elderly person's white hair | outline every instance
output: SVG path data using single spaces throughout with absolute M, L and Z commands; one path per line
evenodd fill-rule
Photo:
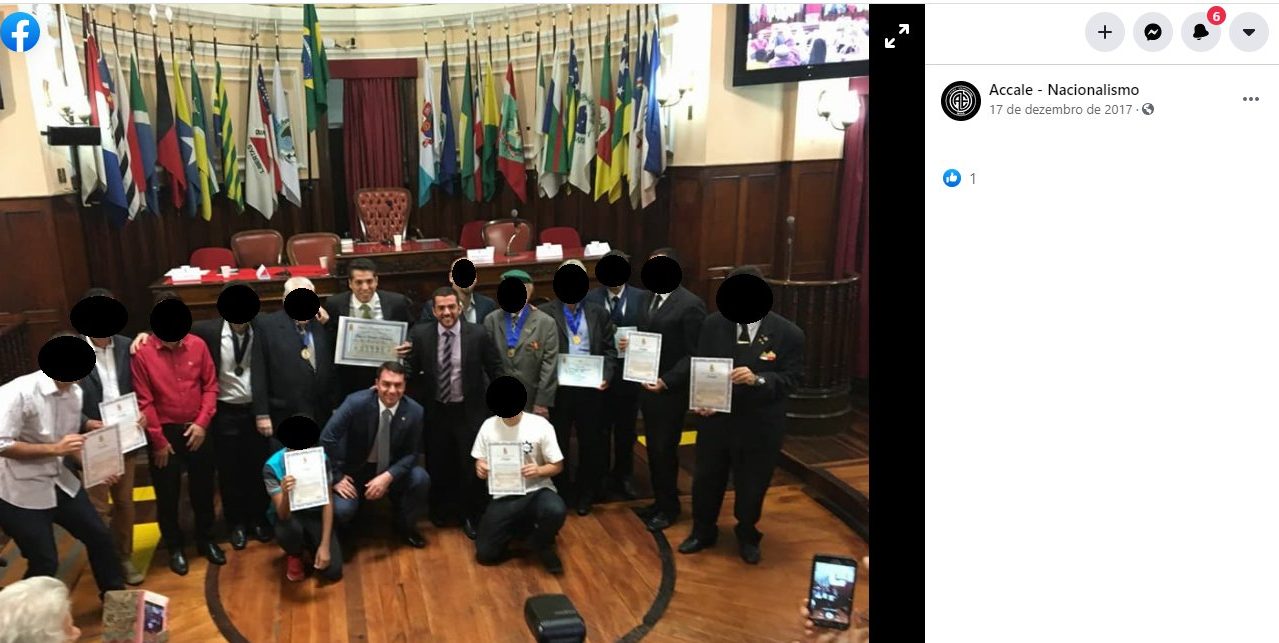
M 304 288 L 314 291 L 315 289 L 313 284 L 307 277 L 291 277 L 284 283 L 284 296 L 299 288 Z
M 62 643 L 78 640 L 81 632 L 72 623 L 67 587 L 58 579 L 46 576 L 37 576 L 11 584 L 0 590 L 0 643 Z
M 569 259 L 562 262 L 559 268 L 569 265 L 574 265 L 580 268 L 584 271 L 586 271 L 586 266 L 581 260 L 575 259 Z

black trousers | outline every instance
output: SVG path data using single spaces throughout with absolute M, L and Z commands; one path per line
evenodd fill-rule
M 605 438 L 606 444 L 611 434 L 612 444 L 612 462 L 610 474 L 614 479 L 621 480 L 633 476 L 635 433 L 638 409 L 638 387 L 636 383 L 617 379 L 604 394 L 605 416 Z
M 445 403 L 430 401 L 427 405 L 427 426 L 423 443 L 427 445 L 427 464 L 432 483 L 428 503 L 430 513 L 433 518 L 463 517 L 478 520 L 488 500 L 486 484 L 475 475 L 475 461 L 470 454 L 478 432 L 479 422 L 467 415 L 465 403 Z
M 565 521 L 567 509 L 563 499 L 552 489 L 544 488 L 522 496 L 509 496 L 494 498 L 489 504 L 477 529 L 476 548 L 476 561 L 484 565 L 499 564 L 505 556 L 507 546 L 513 538 L 527 536 L 528 545 L 536 550 L 544 549 L 554 544 L 556 536 Z
M 56 543 L 52 527 L 56 523 L 85 545 L 99 593 L 126 588 L 120 559 L 117 555 L 110 532 L 96 512 L 83 488 L 73 497 L 58 488 L 56 492 L 57 504 L 53 509 L 25 509 L 0 500 L 0 528 L 12 538 L 28 563 L 28 568 L 23 578 L 46 576 L 56 577 L 59 563 Z
M 567 489 L 572 470 L 576 467 L 575 486 L 577 494 L 596 494 L 608 465 L 608 445 L 603 416 L 604 412 L 603 391 L 576 387 L 560 387 L 557 392 L 555 406 L 550 409 L 550 419 L 555 431 L 559 447 L 565 458 L 565 465 L 561 474 L 554 478 L 554 484 L 562 493 Z M 578 450 L 575 461 L 570 454 L 570 439 L 573 432 L 577 435 Z
M 687 388 L 679 388 L 655 394 L 647 391 L 641 391 L 639 401 L 644 417 L 649 468 L 657 509 L 671 516 L 677 516 L 681 510 L 677 484 L 679 466 L 678 459 L 678 449 L 688 402 Z
M 278 519 L 275 528 L 277 541 L 286 554 L 299 557 L 305 552 L 315 553 L 323 537 L 323 527 L 322 508 L 315 508 L 291 513 L 289 519 Z M 319 572 L 322 577 L 330 581 L 340 580 L 342 576 L 343 560 L 341 547 L 335 535 L 330 535 L 329 546 L 330 563 L 327 568 Z
M 711 541 L 717 537 L 717 523 L 730 473 L 733 477 L 735 490 L 734 513 L 737 523 L 735 530 L 740 542 L 758 544 L 763 535 L 755 527 L 760 518 L 763 503 L 780 449 L 767 447 L 753 448 L 733 447 L 724 440 L 708 440 L 704 442 L 700 438 L 696 450 L 696 459 L 692 495 L 694 525 L 692 534 Z
M 262 482 L 262 471 L 268 455 L 269 440 L 257 431 L 251 405 L 239 406 L 218 402 L 217 413 L 212 420 L 209 434 L 215 437 L 213 445 L 218 474 L 218 486 L 222 502 L 223 516 L 228 526 L 250 526 L 265 523 L 269 500 Z
M 393 480 L 388 488 L 386 496 L 391 502 L 394 525 L 400 529 L 416 529 L 417 519 L 425 508 L 429 492 L 430 480 L 428 473 L 421 467 L 413 466 L 408 473 Z M 362 503 L 367 501 L 364 496 L 365 485 L 377 475 L 375 464 L 368 463 L 351 476 L 358 496 L 354 499 L 346 499 L 334 492 L 332 499 L 335 525 L 347 525 L 353 521 Z M 340 477 L 334 480 L 333 484 L 337 483 Z
M 214 455 L 216 437 L 212 432 L 206 432 L 205 440 L 198 450 L 192 452 L 187 445 L 187 439 L 183 434 L 185 426 L 177 424 L 165 424 L 162 429 L 174 452 L 169 457 L 167 465 L 163 468 L 156 468 L 153 451 L 148 449 L 151 479 L 155 488 L 158 520 L 163 540 L 171 552 L 185 545 L 178 518 L 180 488 L 183 470 L 187 473 L 189 498 L 195 517 L 195 536 L 198 543 L 211 542 L 214 519 Z M 259 467 L 256 479 L 260 481 L 262 472 Z

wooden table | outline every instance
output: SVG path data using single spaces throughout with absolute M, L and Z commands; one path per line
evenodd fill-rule
M 321 299 L 347 289 L 345 271 L 351 260 L 361 256 L 373 259 L 379 270 L 379 288 L 408 295 L 414 301 L 415 315 L 436 288 L 449 284 L 448 273 L 455 258 L 466 255 L 464 251 L 448 240 L 429 240 L 434 242 L 406 242 L 401 252 L 376 244 L 357 244 L 356 252 L 338 256 L 335 267 L 340 276 L 331 276 L 321 266 L 284 266 L 267 269 L 273 274 L 271 280 L 257 280 L 252 269 L 243 269 L 227 281 L 213 271 L 197 283 L 174 284 L 165 276 L 150 285 L 151 292 L 168 289 L 175 290 L 191 310 L 194 320 L 219 317 L 216 306 L 218 296 L 226 283 L 249 282 L 256 288 L 262 301 L 262 313 L 269 313 L 280 308 L 283 297 L 283 285 L 290 275 L 304 276 L 312 281 Z M 563 259 L 537 261 L 535 250 L 508 256 L 496 255 L 493 264 L 477 264 L 477 290 L 495 298 L 501 274 L 513 268 L 523 269 L 532 277 L 535 287 L 534 299 L 554 297 L 553 282 L 555 271 L 563 261 L 572 258 L 581 260 L 592 277 L 599 257 L 584 258 L 582 249 L 566 249 Z

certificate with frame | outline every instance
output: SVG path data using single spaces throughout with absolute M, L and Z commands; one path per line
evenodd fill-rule
M 559 386 L 598 389 L 604 381 L 603 377 L 604 365 L 604 357 L 596 355 L 573 355 L 561 353 L 558 357 L 557 372 L 557 382 Z
M 661 334 L 636 331 L 632 331 L 629 335 L 627 352 L 623 368 L 623 380 L 649 384 L 656 384 L 659 378 L 659 373 L 662 339 Z
M 284 461 L 286 476 L 293 476 L 295 480 L 294 488 L 289 494 L 290 511 L 299 511 L 329 504 L 329 478 L 325 460 L 324 449 L 319 447 L 284 452 Z
M 123 475 L 124 471 L 123 455 L 120 449 L 120 435 L 118 425 L 108 425 L 83 435 L 85 440 L 80 452 L 84 487 L 89 488 L 102 484 L 111 477 Z
M 135 393 L 129 393 L 112 400 L 101 402 L 99 406 L 100 416 L 104 425 L 118 425 L 120 430 L 121 453 L 128 453 L 147 445 L 147 438 L 145 432 L 139 425 L 141 414 L 137 401 Z
M 408 324 L 404 322 L 366 319 L 341 316 L 338 323 L 337 344 L 334 363 L 351 366 L 379 367 L 383 362 L 400 360 L 395 348 L 404 342 L 408 331 Z
M 524 461 L 523 445 L 517 442 L 493 442 L 488 445 L 488 490 L 491 495 L 496 496 L 522 495 L 526 494 L 525 478 L 522 473 Z

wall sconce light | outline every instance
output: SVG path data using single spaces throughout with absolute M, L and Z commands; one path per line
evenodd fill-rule
M 833 128 L 842 132 L 859 119 L 859 101 L 856 91 L 843 92 L 833 111 L 826 99 L 827 90 L 823 90 L 819 95 L 817 101 L 817 113 L 822 119 L 827 121 Z
M 693 87 L 691 75 L 684 80 L 684 82 L 677 89 L 677 94 L 673 101 L 669 94 L 665 94 L 658 97 L 659 105 L 663 108 L 670 108 L 680 103 L 687 93 L 693 91 Z M 688 105 L 687 120 L 693 120 L 693 107 L 691 103 Z

